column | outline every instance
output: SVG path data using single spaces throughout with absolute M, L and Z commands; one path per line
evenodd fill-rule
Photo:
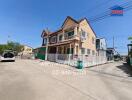
M 64 41 L 64 29 L 63 32 L 62 41 Z
M 71 44 L 70 42 L 70 46 L 69 55 L 69 61 L 68 62 L 70 66 L 70 62 L 71 54 Z
M 76 49 L 77 49 L 75 44 L 74 51 L 74 55 L 76 55 L 77 54 Z
M 58 45 L 56 48 L 56 61 L 57 63 L 58 55 Z
M 48 47 L 49 41 L 49 37 L 47 37 L 46 49 L 45 60 L 47 60 L 48 56 Z

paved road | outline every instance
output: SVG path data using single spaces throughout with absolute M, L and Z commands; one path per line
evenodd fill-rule
M 132 100 L 132 81 L 128 79 L 126 80 L 123 78 L 108 75 L 99 73 L 97 72 L 90 71 L 87 69 L 83 70 L 77 70 L 71 67 L 58 64 L 54 63 L 44 62 L 29 60 L 18 60 L 15 62 L 6 62 L 0 63 L 0 100 Z
M 129 78 L 132 79 L 132 67 L 128 66 L 126 63 L 122 62 L 113 62 L 115 63 L 111 63 L 98 66 L 88 68 L 88 70 L 89 70 L 102 73 L 111 75 L 119 77 Z

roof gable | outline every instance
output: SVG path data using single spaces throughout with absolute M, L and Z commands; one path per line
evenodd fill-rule
M 92 31 L 96 37 L 97 37 L 97 36 L 91 25 L 87 19 L 88 18 L 84 18 L 80 20 L 79 23 L 83 22 L 81 21 L 86 21 L 86 22 L 88 26 Z
M 63 23 L 61 27 L 62 28 L 63 28 L 76 25 L 78 24 L 78 21 L 75 20 L 69 16 L 68 16 Z

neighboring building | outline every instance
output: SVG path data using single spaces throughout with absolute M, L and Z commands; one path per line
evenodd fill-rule
M 38 48 L 33 49 L 33 53 L 34 53 L 36 59 L 40 59 L 45 60 L 45 53 L 46 49 L 45 51 L 46 48 L 40 47 Z
M 60 29 L 59 29 L 55 32 L 50 32 L 49 30 L 45 30 L 43 31 L 41 36 L 43 39 L 42 47 L 47 49 L 45 53 L 50 54 L 59 54 L 63 55 L 65 54 L 82 55 L 90 55 L 95 56 L 96 54 L 96 35 L 87 19 L 85 18 L 78 21 L 68 16 L 65 20 Z M 63 57 L 62 58 L 63 60 Z
M 106 52 L 107 60 L 109 61 L 114 60 L 114 55 L 115 49 L 113 48 L 107 48 Z
M 132 53 L 132 44 L 128 44 L 127 47 L 128 45 L 128 54 L 130 57 L 130 53 Z
M 25 45 L 22 46 L 24 47 L 22 52 L 20 54 L 24 55 L 28 55 L 33 53 L 33 48 L 29 46 Z
M 107 45 L 106 40 L 103 38 L 97 38 L 96 41 L 96 43 L 97 55 L 102 57 L 106 57 L 106 53 Z
M 132 44 L 128 44 L 127 47 L 128 45 L 128 57 L 127 61 L 132 67 Z

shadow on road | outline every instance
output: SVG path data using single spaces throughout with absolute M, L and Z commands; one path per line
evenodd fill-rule
M 128 63 L 122 63 L 124 64 L 116 67 L 122 70 L 127 74 L 130 76 L 128 77 L 132 77 L 132 67 L 127 64 Z
M 8 62 L 6 63 L 11 62 L 16 62 L 13 60 L 8 60 L 4 61 L 0 61 L 0 62 L 4 63 L 2 62 Z

